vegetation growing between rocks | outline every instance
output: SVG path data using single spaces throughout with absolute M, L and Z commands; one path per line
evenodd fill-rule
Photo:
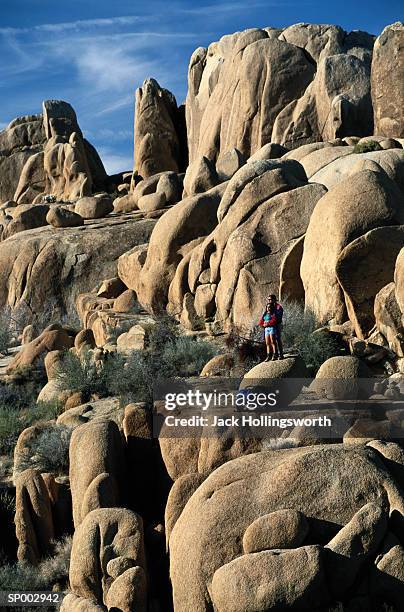
M 18 437 L 23 430 L 37 422 L 50 420 L 56 418 L 60 412 L 60 405 L 56 402 L 42 402 L 36 403 L 36 398 L 38 394 L 37 386 L 33 384 L 19 386 L 15 385 L 0 385 L 0 454 L 8 455 L 12 455 Z
M 69 447 L 72 429 L 64 425 L 51 423 L 48 428 L 37 436 L 32 442 L 30 446 L 30 454 L 26 461 L 20 461 L 18 468 L 20 473 L 29 468 L 34 468 L 44 472 L 51 472 L 55 474 L 64 474 L 68 472 L 69 462 Z
M 305 309 L 303 305 L 297 302 L 291 301 L 284 301 L 283 306 L 285 314 L 282 329 L 282 337 L 284 348 L 298 351 L 306 365 L 314 375 L 323 363 L 328 359 L 334 356 L 341 354 L 341 348 L 338 342 L 333 335 L 326 332 L 320 331 L 315 315 L 309 310 Z
M 0 354 L 5 355 L 7 354 L 12 340 L 12 335 L 10 323 L 9 318 L 6 315 L 0 316 Z
M 70 352 L 67 353 L 57 373 L 57 379 L 61 390 L 80 391 L 87 400 L 96 395 L 100 397 L 117 396 L 121 397 L 123 402 L 140 401 L 152 402 L 154 384 L 159 380 L 176 377 L 197 376 L 207 361 L 217 354 L 217 348 L 207 341 L 180 335 L 176 324 L 169 317 L 164 317 L 148 329 L 148 341 L 145 349 L 133 351 L 128 355 L 114 354 L 108 355 L 103 363 L 95 363 L 90 352 L 85 353 L 80 357 Z
M 354 147 L 353 152 L 357 154 L 375 151 L 379 151 L 383 149 L 382 148 L 379 143 L 379 142 L 373 140 L 369 140 L 361 143 L 357 143 Z
M 72 542 L 71 536 L 67 536 L 53 543 L 53 555 L 48 557 L 36 566 L 22 562 L 0 564 L 0 590 L 7 591 L 13 591 L 20 590 L 24 591 L 43 590 L 52 590 L 53 585 L 58 584 L 63 589 L 66 585 L 68 577 Z M 26 607 L 22 610 L 28 611 Z

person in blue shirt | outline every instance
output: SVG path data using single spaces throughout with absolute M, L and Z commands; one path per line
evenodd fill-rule
M 283 307 L 278 303 L 275 295 L 271 294 L 267 299 L 266 307 L 260 319 L 259 324 L 260 326 L 264 327 L 264 333 L 267 355 L 265 361 L 269 361 L 272 354 L 272 360 L 283 359 L 283 348 L 281 336 L 281 329 L 283 314 Z

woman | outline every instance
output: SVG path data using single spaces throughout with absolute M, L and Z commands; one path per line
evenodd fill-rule
M 258 324 L 264 328 L 264 332 L 267 355 L 265 361 L 269 361 L 272 353 L 272 361 L 277 360 L 279 356 L 278 349 L 277 334 L 278 336 L 278 329 L 276 311 L 276 305 L 272 303 L 267 303 L 266 308 Z

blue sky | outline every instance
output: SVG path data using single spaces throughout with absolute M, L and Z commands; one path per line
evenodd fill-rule
M 109 173 L 132 168 L 134 91 L 150 75 L 175 94 L 179 103 L 185 99 L 187 83 L 187 67 L 189 58 L 195 47 L 204 46 L 226 34 L 252 27 L 283 27 L 300 22 L 340 24 L 346 30 L 361 29 L 378 35 L 385 25 L 404 18 L 402 0 L 372 0 L 340 3 L 327 0 L 298 1 L 290 0 L 259 1 L 208 0 L 199 2 L 142 0 L 70 0 L 58 3 L 53 0 L 0 0 L 0 127 L 4 127 L 15 116 L 40 112 L 42 99 L 57 98 L 69 101 L 74 107 L 85 135 L 98 148 Z

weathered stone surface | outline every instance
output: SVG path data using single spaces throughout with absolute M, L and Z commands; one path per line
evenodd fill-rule
M 404 222 L 404 211 L 400 203 L 402 197 L 398 188 L 387 176 L 366 170 L 353 175 L 335 186 L 318 202 L 310 219 L 305 238 L 301 271 L 301 275 L 305 291 L 305 305 L 316 317 L 319 323 L 341 323 L 346 320 L 346 309 L 336 272 L 337 261 L 342 251 L 348 244 L 368 231 L 376 227 L 399 224 Z
M 273 549 L 296 548 L 302 544 L 309 531 L 309 526 L 306 518 L 303 514 L 295 510 L 283 509 L 260 517 L 248 527 L 243 537 L 243 549 L 244 553 L 253 553 Z
M 31 230 L 29 234 L 16 234 L 0 245 L 0 307 L 8 306 L 14 315 L 22 324 L 35 323 L 36 327 L 40 328 L 48 324 L 49 320 L 57 320 L 66 317 L 72 322 L 78 320 L 75 302 L 78 295 L 96 286 L 102 278 L 108 278 L 116 275 L 118 257 L 138 244 L 143 244 L 150 236 L 155 221 L 129 218 L 124 221 L 117 219 L 98 221 L 80 228 L 66 228 L 62 233 L 57 229 L 49 227 Z
M 404 193 L 404 151 L 395 149 L 386 151 L 374 151 L 357 154 L 346 148 L 334 147 L 342 152 L 332 161 L 316 170 L 310 177 L 310 181 L 320 183 L 326 186 L 329 190 L 349 176 L 354 174 L 363 170 L 371 170 L 379 172 L 385 172 L 397 185 Z M 308 156 L 307 163 L 304 157 L 302 161 L 302 165 L 308 166 L 310 156 Z
M 19 369 L 34 366 L 40 357 L 44 357 L 49 351 L 59 351 L 68 349 L 72 347 L 74 343 L 74 338 L 65 330 L 58 325 L 52 325 L 47 328 L 37 337 L 29 343 L 24 345 L 19 353 L 13 359 L 7 369 L 7 373 L 11 373 Z
M 326 546 L 326 550 L 331 552 L 328 562 L 332 569 L 330 573 L 329 586 L 332 593 L 336 596 L 352 585 L 364 563 L 375 554 L 386 533 L 388 525 L 388 506 L 385 498 L 364 505 Z
M 113 209 L 112 199 L 107 195 L 103 195 L 98 196 L 84 197 L 78 200 L 75 206 L 75 212 L 80 215 L 84 219 L 98 219 L 107 216 Z
M 89 349 L 94 349 L 96 345 L 93 331 L 90 329 L 83 329 L 75 336 L 74 346 L 77 351 L 81 351 L 84 346 Z
M 141 244 L 124 253 L 118 258 L 118 275 L 128 288 L 136 292 L 140 276 L 141 269 L 145 263 L 147 255 L 148 244 Z
M 123 410 L 120 406 L 119 399 L 114 397 L 88 402 L 82 401 L 77 405 L 66 409 L 57 419 L 57 423 L 66 425 L 70 427 L 75 428 L 92 421 L 114 421 L 120 429 L 122 428 Z
M 113 421 L 94 421 L 76 428 L 73 432 L 70 444 L 69 455 L 69 472 L 72 497 L 74 523 L 76 528 L 80 525 L 87 514 L 96 508 L 105 507 L 114 507 L 119 505 L 121 492 L 120 485 L 124 479 L 124 466 L 122 442 L 118 427 Z M 106 474 L 107 479 L 104 486 L 100 486 L 100 476 Z
M 248 162 L 270 159 L 277 159 L 281 157 L 288 152 L 288 149 L 279 144 L 275 143 L 268 143 L 256 151 L 248 160 Z
M 118 297 L 125 289 L 125 285 L 119 277 L 112 277 L 114 278 L 107 279 L 103 281 L 99 289 L 98 288 L 97 296 L 109 299 L 114 299 Z
M 401 312 L 403 317 L 404 313 L 404 247 L 398 255 L 396 262 L 394 277 L 396 299 Z
M 145 179 L 159 172 L 168 171 L 180 172 L 185 165 L 183 136 L 184 130 L 184 120 L 183 113 L 178 109 L 174 95 L 166 89 L 161 88 L 155 79 L 147 79 L 136 92 L 135 125 L 134 139 L 135 143 L 134 155 L 135 163 L 134 171 Z
M 58 100 L 48 100 L 43 103 L 43 121 L 45 134 L 47 139 L 44 150 L 45 193 L 54 195 L 61 200 L 72 200 L 91 195 L 95 190 L 105 188 L 106 178 L 105 170 L 96 151 L 89 142 L 85 140 L 79 127 L 74 109 L 68 103 Z
M 48 224 L 53 226 L 57 228 L 72 227 L 80 226 L 84 225 L 84 219 L 78 214 L 72 211 L 60 206 L 52 206 L 46 216 L 46 220 Z
M 317 393 L 322 394 L 329 399 L 356 399 L 361 393 L 361 385 L 360 378 L 369 379 L 372 375 L 366 364 L 357 357 L 351 356 L 336 356 L 328 359 L 323 363 L 317 373 L 315 381 L 312 382 L 312 387 Z
M 157 193 L 145 195 L 139 198 L 138 203 L 138 208 L 143 212 L 151 212 L 159 210 L 163 208 L 167 205 L 166 197 L 164 193 L 159 193 L 155 192 Z
M 387 341 L 390 348 L 400 357 L 404 357 L 404 328 L 402 322 L 402 315 L 396 299 L 395 283 L 389 283 L 379 291 L 375 298 L 374 305 L 374 315 L 377 329 Z
M 375 133 L 391 138 L 404 137 L 403 83 L 404 67 L 404 52 L 403 47 L 404 25 L 401 21 L 386 27 L 375 42 L 372 63 L 372 97 L 375 120 Z
M 293 241 L 305 233 L 312 213 L 317 203 L 326 192 L 321 185 L 307 185 L 276 195 L 265 202 L 231 233 L 224 247 L 223 255 L 220 267 L 220 282 L 218 282 L 215 299 L 218 319 L 223 320 L 230 318 L 235 325 L 242 326 L 255 323 L 259 318 L 266 296 L 272 293 L 278 294 L 280 285 L 279 269 L 283 259 Z M 219 226 L 217 243 L 222 241 Z M 224 238 L 226 221 L 223 221 Z
M 206 363 L 201 371 L 200 376 L 201 377 L 221 376 L 221 377 L 230 375 L 230 373 L 235 364 L 235 359 L 233 354 L 229 353 L 224 354 L 216 355 Z
M 232 148 L 237 148 L 247 157 L 271 140 L 272 128 L 277 114 L 291 101 L 301 96 L 313 77 L 315 68 L 300 48 L 270 37 L 265 30 L 246 30 L 223 38 L 206 49 L 197 49 L 191 58 L 188 77 L 187 118 L 189 152 L 191 161 L 201 154 L 215 161 Z M 288 67 L 287 73 L 278 69 L 286 63 Z
M 47 215 L 50 207 L 46 205 L 21 205 L 14 209 L 13 210 L 13 218 L 4 228 L 2 235 L 3 240 L 17 233 L 47 225 Z
M 211 160 L 204 156 L 196 158 L 188 167 L 184 179 L 184 188 L 183 197 L 191 196 L 208 191 L 214 187 L 220 182 L 214 165 Z M 223 180 L 227 180 L 225 177 Z
M 293 160 L 267 160 L 248 163 L 233 176 L 225 190 L 217 213 L 219 222 L 207 237 L 195 245 L 190 256 L 186 254 L 179 262 L 175 275 L 170 285 L 168 310 L 172 313 L 185 315 L 184 300 L 189 293 L 195 296 L 193 306 L 198 317 L 203 319 L 215 315 L 217 320 L 229 325 L 231 321 L 244 327 L 254 324 L 266 295 L 279 289 L 279 268 L 283 255 L 287 251 L 289 241 L 305 232 L 311 213 L 317 201 L 325 193 L 323 186 L 305 185 L 306 177 L 301 165 Z M 300 215 L 295 215 L 295 207 L 300 209 Z
M 329 602 L 330 598 L 326 585 L 326 579 L 323 567 L 322 550 L 320 546 L 307 546 L 288 551 L 266 551 L 253 554 L 244 555 L 219 568 L 214 574 L 211 588 L 212 598 L 215 608 L 223 612 L 244 612 L 249 609 L 258 612 L 265 612 L 272 609 L 308 609 L 314 600 L 318 606 Z
M 370 51 L 363 49 L 364 53 L 362 57 L 340 50 L 337 54 L 324 57 L 317 63 L 317 71 L 314 78 L 300 99 L 296 99 L 282 109 L 275 121 L 272 136 L 272 141 L 281 143 L 287 147 L 292 147 L 301 144 L 323 140 L 330 140 L 340 137 L 355 134 L 363 136 L 372 132 L 373 120 L 370 90 Z
M 165 510 L 165 521 L 166 541 L 169 542 L 170 536 L 173 528 L 188 501 L 199 486 L 204 480 L 206 476 L 204 474 L 192 473 L 181 475 L 174 483 L 169 494 Z
M 304 288 L 300 273 L 300 268 L 303 255 L 304 241 L 305 235 L 302 236 L 291 241 L 290 246 L 285 255 L 281 263 L 279 289 L 279 295 L 281 300 L 287 299 L 291 301 L 303 304 L 305 296 L 304 292 Z
M 367 447 L 346 448 L 342 445 L 323 446 L 267 451 L 245 456 L 225 464 L 211 474 L 192 495 L 174 526 L 170 539 L 171 579 L 173 584 L 174 606 L 178 612 L 193 610 L 207 611 L 212 604 L 210 585 L 215 572 L 242 555 L 242 538 L 247 528 L 260 516 L 285 508 L 297 510 L 310 517 L 310 535 L 312 543 L 328 541 L 367 503 L 375 501 L 381 496 L 387 495 L 392 508 L 402 508 L 404 501 L 395 481 L 384 466 L 377 452 Z M 303 548 L 285 553 L 285 568 L 288 554 L 305 554 Z M 237 582 L 228 581 L 227 586 L 237 590 Z M 242 571 L 243 580 L 247 580 L 251 572 Z M 265 571 L 265 584 L 271 584 Z M 255 553 L 266 558 L 266 553 Z M 242 590 L 248 595 L 248 589 Z
M 121 276 L 128 287 L 136 290 L 139 301 L 146 309 L 158 312 L 166 305 L 169 285 L 181 260 L 192 247 L 195 240 L 208 234 L 217 223 L 217 209 L 226 186 L 226 182 L 203 194 L 199 194 L 183 200 L 168 210 L 162 218 L 158 220 L 150 240 L 145 261 L 140 273 L 140 277 L 135 286 L 126 282 L 125 278 Z
M 394 270 L 397 257 L 404 243 L 404 226 L 395 226 L 391 227 L 380 227 L 368 232 L 347 245 L 340 254 L 336 263 L 336 276 L 343 291 L 348 314 L 358 338 L 364 338 L 375 324 L 374 309 L 376 294 L 384 287 L 394 279 Z
M 133 193 L 130 193 L 116 198 L 113 202 L 113 209 L 115 213 L 126 213 L 134 211 L 138 208 L 137 203 L 137 198 L 135 198 Z
M 223 155 L 216 165 L 216 169 L 217 175 L 220 181 L 225 181 L 230 179 L 240 168 L 246 161 L 242 153 L 235 148 L 233 148 Z M 262 157 L 259 159 L 263 159 Z
M 122 313 L 129 313 L 139 308 L 139 305 L 136 298 L 136 293 L 131 289 L 127 289 L 114 300 L 113 309 L 115 312 Z
M 145 592 L 139 588 L 133 594 L 133 588 L 136 584 L 140 586 L 136 579 L 131 587 L 131 582 L 126 580 L 120 580 L 125 573 L 118 577 L 121 589 L 117 588 L 118 584 L 114 587 L 114 579 L 107 574 L 107 565 L 113 558 L 124 557 L 132 560 L 134 568 L 145 568 L 142 519 L 136 513 L 124 508 L 102 508 L 89 513 L 74 533 L 69 576 L 71 589 L 76 596 L 81 597 L 101 605 L 108 603 L 108 607 L 114 607 L 123 601 L 131 601 L 133 597 L 137 595 L 142 603 L 138 610 L 145 611 Z M 134 607 L 118 607 L 126 612 Z
M 389 549 L 376 563 L 377 571 L 372 574 L 372 591 L 377 595 L 386 598 L 387 601 L 390 601 L 398 607 L 401 605 L 404 595 L 404 547 L 397 543 Z
M 179 176 L 174 173 L 170 173 L 166 172 L 160 178 L 157 184 L 156 193 L 161 194 L 165 196 L 166 203 L 171 205 L 176 203 L 181 200 L 182 186 L 182 181 Z
M 50 500 L 47 488 L 41 475 L 37 470 L 29 469 L 21 473 L 16 482 L 16 513 L 15 517 L 16 535 L 19 544 L 17 554 L 18 560 L 27 562 L 35 565 L 50 551 L 51 541 L 54 536 L 54 528 Z
M 145 571 L 142 567 L 137 566 L 127 570 L 115 579 L 108 592 L 106 598 L 106 603 L 109 609 L 118 609 L 124 612 L 131 612 L 135 610 L 139 612 L 147 612 L 147 579 Z
M 137 350 L 141 350 L 145 348 L 146 336 L 146 330 L 141 325 L 137 324 L 129 329 L 128 331 L 118 336 L 117 341 L 117 349 L 119 353 L 129 354 L 132 351 Z
M 43 191 L 44 184 L 43 159 L 42 151 L 45 141 L 45 135 L 43 127 L 42 115 L 32 115 L 14 119 L 5 129 L 0 132 L 0 201 L 12 200 L 16 194 L 20 203 L 31 203 L 38 193 Z M 20 176 L 27 167 L 26 175 L 30 177 L 29 183 L 20 184 Z

